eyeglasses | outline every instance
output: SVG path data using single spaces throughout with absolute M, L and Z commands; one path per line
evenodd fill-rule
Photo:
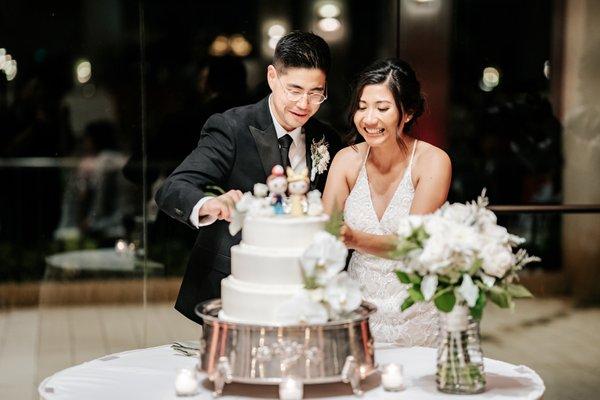
M 287 89 L 283 84 L 277 75 L 277 80 L 278 80 L 285 93 L 287 99 L 292 102 L 298 102 L 306 95 L 310 104 L 317 105 L 323 103 L 327 98 L 327 90 L 325 86 L 324 93 L 302 91 L 298 89 Z

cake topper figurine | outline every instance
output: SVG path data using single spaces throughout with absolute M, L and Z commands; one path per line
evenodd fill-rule
M 318 190 L 314 190 L 307 193 L 307 214 L 311 216 L 317 216 L 323 214 L 323 207 L 321 197 L 321 192 Z
M 294 216 L 301 216 L 304 214 L 303 205 L 306 201 L 305 193 L 308 191 L 310 182 L 308 176 L 308 171 L 305 167 L 301 173 L 296 173 L 292 168 L 288 167 L 287 169 L 288 191 L 290 193 L 291 207 L 290 214 Z
M 274 209 L 275 214 L 284 214 L 284 210 L 283 206 L 285 194 L 288 184 L 284 171 L 283 167 L 279 165 L 275 165 L 271 171 L 271 175 L 267 179 L 267 185 L 270 192 L 271 203 Z

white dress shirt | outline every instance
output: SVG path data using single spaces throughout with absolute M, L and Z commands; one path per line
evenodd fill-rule
M 306 150 L 305 135 L 303 127 L 299 127 L 289 132 L 284 129 L 274 116 L 271 97 L 270 95 L 268 100 L 269 110 L 276 132 L 278 139 L 289 133 L 293 140 L 293 142 L 290 147 L 289 154 L 290 166 L 298 173 L 308 166 L 306 166 Z M 189 219 L 193 226 L 197 228 L 209 225 L 213 223 L 218 219 L 214 216 L 207 216 L 199 217 L 199 210 L 212 196 L 206 196 L 201 199 L 198 202 L 193 208 Z

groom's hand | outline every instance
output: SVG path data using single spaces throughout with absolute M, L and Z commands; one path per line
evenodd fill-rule
M 199 210 L 199 217 L 213 216 L 220 220 L 230 221 L 235 205 L 242 197 L 242 192 L 239 190 L 231 190 L 217 197 L 212 198 L 204 203 Z

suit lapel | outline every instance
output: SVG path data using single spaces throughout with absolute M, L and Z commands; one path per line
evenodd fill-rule
M 261 161 L 261 163 L 265 172 L 266 176 L 269 176 L 273 167 L 278 164 L 282 164 L 281 155 L 279 151 L 279 145 L 276 132 L 274 126 L 272 125 L 265 130 L 261 130 L 251 125 L 249 128 L 255 142 Z
M 269 176 L 273 167 L 278 164 L 282 165 L 281 155 L 279 149 L 279 143 L 277 139 L 277 134 L 269 111 L 268 96 L 259 103 L 259 112 L 257 113 L 256 126 L 249 125 L 249 129 L 256 145 L 266 177 Z

